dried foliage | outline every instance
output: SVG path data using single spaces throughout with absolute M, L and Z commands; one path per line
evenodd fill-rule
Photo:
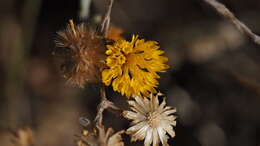
M 79 136 L 80 138 L 81 139 L 77 141 L 77 146 L 124 146 L 124 142 L 122 140 L 121 134 L 125 133 L 124 132 L 123 130 L 115 133 L 114 132 L 112 128 L 108 128 L 107 131 L 103 125 L 100 125 L 91 131 L 87 130 L 83 130 L 81 135 Z
M 13 136 L 12 140 L 15 146 L 33 146 L 34 144 L 34 138 L 33 131 L 29 128 L 22 128 L 24 129 L 19 129 L 13 133 L 14 137 Z

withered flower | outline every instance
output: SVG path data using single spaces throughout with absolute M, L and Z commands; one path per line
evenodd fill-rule
M 159 104 L 158 96 L 163 95 L 159 92 L 155 97 L 152 93 L 150 96 L 150 100 L 149 98 L 144 98 L 137 96 L 134 97 L 134 100 L 131 100 L 128 102 L 132 111 L 124 111 L 123 114 L 124 117 L 132 121 L 131 123 L 132 127 L 128 128 L 126 132 L 126 134 L 132 135 L 131 136 L 131 141 L 141 140 L 145 139 L 144 141 L 144 145 L 147 146 L 151 145 L 153 142 L 153 146 L 158 146 L 161 140 L 162 145 L 164 146 L 168 146 L 167 142 L 169 137 L 167 136 L 167 132 L 171 137 L 175 137 L 175 133 L 172 126 L 176 126 L 176 116 L 172 115 L 172 114 L 176 112 L 176 109 L 166 105 L 165 97 L 161 104 Z
M 33 131 L 29 128 L 21 128 L 23 129 L 19 129 L 13 133 L 14 135 L 14 137 L 12 139 L 13 143 L 17 146 L 30 146 L 34 145 L 34 138 Z
M 70 20 L 70 23 L 65 30 L 57 32 L 58 36 L 57 40 L 55 41 L 57 48 L 63 48 L 56 51 L 63 57 L 62 71 L 64 75 L 68 82 L 74 85 L 78 85 L 80 87 L 84 87 L 84 84 L 88 82 L 97 82 L 101 80 L 100 72 L 103 65 L 104 65 L 104 61 L 105 55 L 104 56 L 105 46 L 104 39 L 101 37 L 96 35 L 90 28 L 83 24 L 75 26 L 72 20 Z
M 105 128 L 103 125 L 100 125 L 92 131 L 84 130 L 82 131 L 82 135 L 80 136 L 80 140 L 77 141 L 77 146 L 124 146 L 124 142 L 122 140 L 121 134 L 125 132 L 124 131 L 120 131 L 116 133 L 115 134 L 112 128 L 108 128 L 106 131 Z

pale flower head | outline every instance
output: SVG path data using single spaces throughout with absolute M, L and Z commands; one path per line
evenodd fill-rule
M 167 133 L 172 137 L 176 136 L 175 135 L 175 131 L 173 130 L 173 126 L 176 126 L 176 116 L 172 115 L 172 114 L 176 112 L 176 109 L 172 107 L 166 105 L 165 97 L 160 105 L 158 98 L 158 97 L 163 94 L 159 93 L 155 96 L 151 93 L 150 98 L 144 98 L 137 96 L 134 97 L 134 100 L 131 100 L 128 102 L 132 111 L 124 111 L 123 114 L 124 117 L 132 121 L 131 123 L 132 127 L 128 128 L 126 132 L 126 134 L 132 135 L 131 136 L 131 141 L 143 140 L 144 138 L 144 145 L 147 146 L 153 144 L 153 146 L 158 146 L 160 142 L 161 142 L 163 146 L 168 146 L 168 142 L 167 144 L 168 138 Z

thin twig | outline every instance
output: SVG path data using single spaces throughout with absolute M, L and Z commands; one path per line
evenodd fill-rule
M 101 27 L 100 32 L 105 36 L 107 36 L 108 31 L 110 23 L 110 16 L 112 8 L 114 1 L 115 0 L 108 0 L 109 2 L 107 10 L 101 24 Z
M 253 40 L 256 44 L 260 45 L 260 37 L 252 32 L 245 24 L 235 17 L 234 13 L 233 13 L 223 4 L 215 0 L 203 0 L 207 3 L 216 9 L 217 12 L 225 18 L 232 22 L 236 27 L 239 31 L 245 34 Z
M 97 114 L 95 118 L 95 123 L 96 121 L 97 126 L 101 126 L 102 125 L 103 115 L 104 110 L 109 108 L 114 110 L 117 111 L 121 111 L 121 109 L 115 106 L 113 102 L 109 101 L 106 97 L 105 87 L 103 85 L 100 89 L 100 93 L 101 101 L 97 108 Z M 110 16 L 114 0 L 108 0 L 108 7 L 104 17 L 102 21 L 101 26 L 100 33 L 106 37 L 106 35 L 107 35 L 110 23 Z
M 249 78 L 242 75 L 234 71 L 228 71 L 235 79 L 236 80 L 240 83 L 241 83 L 242 86 L 246 88 L 251 89 L 259 96 L 260 96 L 260 84 L 254 79 Z
M 101 101 L 99 105 L 98 104 L 97 113 L 95 120 L 98 125 L 98 126 L 102 125 L 103 115 L 104 110 L 110 108 L 117 111 L 121 111 L 121 109 L 114 105 L 114 103 L 110 101 L 106 98 L 105 88 L 103 87 L 101 87 L 100 90 Z

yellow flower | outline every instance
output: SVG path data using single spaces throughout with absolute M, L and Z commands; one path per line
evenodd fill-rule
M 131 42 L 122 39 L 116 40 L 113 45 L 107 45 L 106 55 L 108 55 L 106 59 L 106 64 L 108 68 L 103 70 L 102 75 L 102 80 L 104 84 L 108 86 L 112 84 L 114 91 L 117 91 L 124 95 L 128 97 L 135 95 L 139 96 L 143 95 L 147 96 L 150 92 L 152 93 L 156 93 L 155 87 L 157 87 L 158 83 L 157 79 L 160 77 L 156 72 L 165 72 L 169 65 L 164 64 L 168 59 L 167 57 L 161 56 L 165 51 L 159 50 L 158 42 L 154 41 L 146 41 L 143 39 L 138 39 L 138 36 L 133 35 Z

